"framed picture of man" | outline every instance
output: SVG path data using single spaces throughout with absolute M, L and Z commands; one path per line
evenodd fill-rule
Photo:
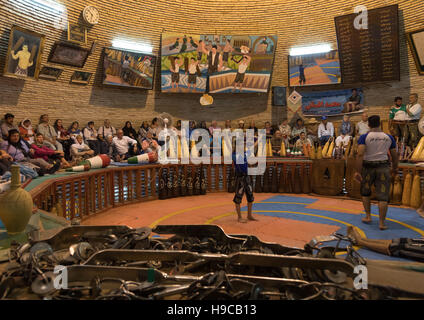
M 407 38 L 416 64 L 417 70 L 420 75 L 424 75 L 424 29 L 419 29 L 421 30 L 418 30 L 407 33 Z
M 22 28 L 18 26 L 13 26 L 10 33 L 8 50 L 7 52 L 4 72 L 4 76 L 7 76 L 19 78 L 29 78 L 38 79 L 41 62 L 41 58 L 44 46 L 45 36 L 30 30 Z

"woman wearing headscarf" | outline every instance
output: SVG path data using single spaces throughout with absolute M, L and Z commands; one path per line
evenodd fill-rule
M 137 140 L 138 135 L 136 131 L 132 126 L 132 123 L 129 121 L 127 121 L 122 129 L 125 137 L 126 136 L 127 136 L 135 140 Z
M 292 129 L 291 136 L 292 134 L 292 144 L 295 144 L 300 137 L 301 132 L 302 133 L 306 133 L 304 134 L 307 135 L 307 130 L 304 124 L 304 123 L 303 119 L 299 118 L 299 120 L 298 118 L 295 125 Z
M 72 141 L 67 129 L 63 126 L 63 122 L 61 119 L 57 119 L 54 124 L 54 126 L 53 126 L 57 133 L 57 140 L 62 144 L 65 158 L 66 160 L 70 160 L 70 146 L 72 145 L 73 141 Z
M 68 163 L 64 157 L 64 151 L 56 151 L 50 148 L 44 144 L 44 138 L 42 134 L 38 133 L 33 144 L 31 144 L 31 147 L 34 151 L 33 158 L 37 159 L 40 158 L 52 164 L 55 164 L 59 162 L 62 168 L 69 168 L 70 164 Z
M 20 122 L 19 127 L 20 136 L 26 141 L 31 144 L 32 143 L 34 142 L 34 129 L 33 131 L 31 120 L 27 118 Z
M 73 143 L 76 143 L 76 138 L 77 136 L 81 136 L 83 139 L 83 135 L 80 129 L 79 130 L 79 125 L 78 121 L 73 121 L 68 130 L 68 134 L 69 134 L 71 138 Z
M 147 134 L 149 130 L 149 126 L 148 121 L 143 121 L 139 129 L 139 132 L 138 132 L 140 140 L 142 141 L 143 140 L 147 137 Z

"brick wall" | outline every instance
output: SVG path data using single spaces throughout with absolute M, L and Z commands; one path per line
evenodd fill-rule
M 255 120 L 260 127 L 267 120 L 277 123 L 282 119 L 286 111 L 283 107 L 271 107 L 271 94 L 230 94 L 214 95 L 215 102 L 212 107 L 202 107 L 199 103 L 200 94 L 161 94 L 160 89 L 160 75 L 157 67 L 155 86 L 153 91 L 102 87 L 100 58 L 103 46 L 110 46 L 113 38 L 119 37 L 152 45 L 154 54 L 159 54 L 161 33 L 165 31 L 201 34 L 278 34 L 278 41 L 271 85 L 287 86 L 287 55 L 291 47 L 326 42 L 337 48 L 334 21 L 335 16 L 352 13 L 357 1 L 323 0 L 245 0 L 241 1 L 211 0 L 125 0 L 91 1 L 73 0 L 55 0 L 67 8 L 61 16 L 28 0 L 0 0 L 0 69 L 3 71 L 10 29 L 13 24 L 28 28 L 46 35 L 46 43 L 41 63 L 47 64 L 47 58 L 53 43 L 58 40 L 66 40 L 66 22 L 82 22 L 81 11 L 87 5 L 95 5 L 100 11 L 100 23 L 88 30 L 89 46 L 94 39 L 98 42 L 97 49 L 88 59 L 83 70 L 96 73 L 87 86 L 77 85 L 68 83 L 73 71 L 79 69 L 60 65 L 65 70 L 57 82 L 45 80 L 26 81 L 0 76 L 0 113 L 13 112 L 19 122 L 24 116 L 36 120 L 41 113 L 48 113 L 51 119 L 62 118 L 66 125 L 76 118 L 83 123 L 93 119 L 98 125 L 105 118 L 110 118 L 114 126 L 121 127 L 128 118 L 138 127 L 142 120 L 148 120 L 161 112 L 169 112 L 177 119 L 212 120 Z M 417 92 L 424 98 L 424 77 L 418 75 L 405 36 L 405 31 L 410 31 L 424 27 L 424 3 L 420 0 L 364 0 L 359 4 L 366 5 L 368 9 L 397 3 L 400 5 L 401 82 L 364 86 L 365 103 L 371 111 L 387 118 L 387 110 L 395 95 L 407 97 L 410 92 Z

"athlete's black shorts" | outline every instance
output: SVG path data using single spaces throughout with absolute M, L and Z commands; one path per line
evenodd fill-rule
M 247 200 L 249 203 L 254 201 L 253 189 L 253 185 L 251 177 L 248 175 L 243 175 L 241 176 L 236 176 L 236 192 L 233 201 L 234 203 L 239 204 L 241 203 L 243 196 L 244 193 L 246 193 Z

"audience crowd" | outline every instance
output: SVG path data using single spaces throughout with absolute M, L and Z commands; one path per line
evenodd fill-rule
M 10 165 L 14 163 L 20 165 L 22 174 L 32 177 L 53 173 L 60 169 L 68 168 L 81 162 L 81 161 L 99 154 L 108 154 L 113 161 L 121 162 L 126 160 L 130 157 L 151 152 L 157 152 L 160 144 L 158 140 L 159 133 L 162 129 L 159 119 L 155 117 L 151 122 L 145 121 L 136 129 L 129 120 L 121 129 L 113 127 L 107 118 L 97 130 L 94 121 L 89 121 L 86 126 L 81 127 L 78 121 L 73 121 L 67 129 L 62 120 L 57 118 L 52 125 L 47 114 L 40 115 L 38 126 L 34 126 L 31 120 L 27 118 L 16 124 L 13 114 L 7 113 L 1 123 L 0 148 L 0 176 L 9 173 Z M 320 123 L 314 119 L 307 120 L 297 119 L 292 128 L 286 119 L 278 126 L 272 126 L 268 120 L 265 124 L 266 136 L 272 146 L 272 150 L 275 155 L 280 154 L 282 143 L 288 148 L 302 149 L 305 144 L 324 144 L 331 138 L 335 138 L 337 147 L 346 147 L 352 136 L 364 134 L 369 130 L 367 122 L 368 114 L 364 112 L 361 121 L 354 126 L 350 121 L 348 116 L 344 116 L 336 137 L 333 123 L 329 122 L 326 116 L 322 117 Z M 253 120 L 247 126 L 242 119 L 237 123 L 237 127 L 233 128 L 231 120 L 226 120 L 223 129 L 219 126 L 217 121 L 212 121 L 209 128 L 204 120 L 199 123 L 190 120 L 188 135 L 196 128 L 206 129 L 212 137 L 215 130 L 228 129 L 242 131 L 252 128 L 257 136 L 258 128 Z M 176 134 L 181 135 L 181 121 L 177 120 L 175 127 L 170 125 L 167 129 L 174 130 Z

